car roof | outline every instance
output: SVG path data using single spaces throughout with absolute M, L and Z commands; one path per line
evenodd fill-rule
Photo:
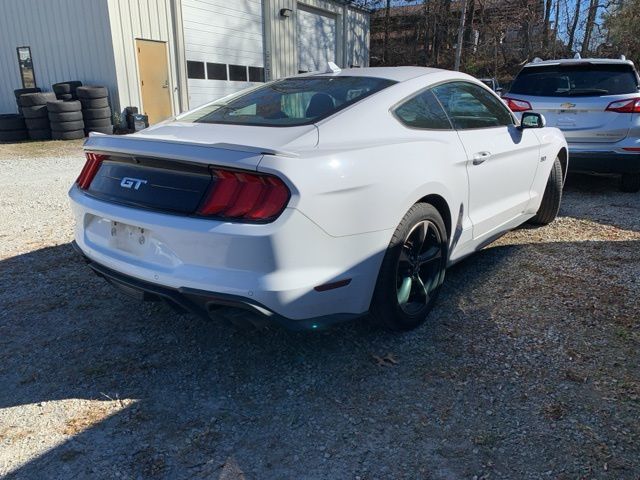
M 633 66 L 633 62 L 629 60 L 617 59 L 595 58 L 581 58 L 579 59 L 561 59 L 543 60 L 539 60 L 527 63 L 523 68 L 531 67 L 561 65 L 583 64 L 587 63 L 596 64 L 615 64 L 619 65 L 624 64 Z
M 400 66 L 396 67 L 376 67 L 356 68 L 342 69 L 336 72 L 329 71 L 323 72 L 313 72 L 304 76 L 339 76 L 362 77 L 368 77 L 381 78 L 401 82 L 422 76 L 445 71 L 444 70 L 435 68 L 411 66 Z

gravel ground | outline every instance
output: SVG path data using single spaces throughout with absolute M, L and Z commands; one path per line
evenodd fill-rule
M 366 319 L 321 332 L 301 334 L 278 329 L 254 331 L 176 314 L 160 304 L 141 304 L 123 297 L 88 271 L 70 248 L 72 226 L 65 193 L 84 162 L 74 146 L 59 153 L 70 157 L 17 159 L 0 146 L 0 387 L 0 477 L 68 479 L 76 478 L 339 479 L 640 479 L 640 378 L 639 373 L 640 195 L 618 193 L 612 179 L 581 176 L 570 178 L 559 220 L 543 229 L 521 228 L 453 268 L 428 326 L 406 334 L 390 334 L 368 326 Z

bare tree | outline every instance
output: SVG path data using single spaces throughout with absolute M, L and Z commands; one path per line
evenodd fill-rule
M 552 0 L 545 0 L 545 12 L 543 28 L 543 46 L 545 50 L 548 48 L 549 40 L 550 18 L 551 12 Z
M 575 35 L 579 20 L 581 4 L 581 0 L 575 0 L 575 10 L 571 25 L 569 29 L 568 39 L 567 46 L 570 51 L 573 51 L 573 48 L 575 40 Z
M 390 18 L 391 4 L 391 0 L 386 0 L 385 14 L 384 27 L 384 39 L 383 58 L 383 62 L 387 62 L 389 59 L 389 30 Z
M 454 68 L 456 71 L 460 70 L 460 66 L 462 51 L 462 46 L 464 38 L 466 13 L 467 0 L 462 0 L 462 3 L 460 17 L 460 22 L 458 30 L 456 50 Z
M 595 24 L 596 17 L 598 8 L 599 7 L 598 0 L 590 0 L 587 18 L 585 26 L 585 31 L 582 43 L 581 52 L 581 56 L 586 56 L 589 51 L 590 43 Z

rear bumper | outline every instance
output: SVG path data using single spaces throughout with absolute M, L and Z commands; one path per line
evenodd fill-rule
M 383 231 L 340 237 L 330 236 L 297 210 L 289 208 L 273 223 L 261 225 L 241 224 L 164 214 L 107 203 L 86 195 L 74 187 L 69 193 L 76 222 L 75 241 L 92 268 L 117 286 L 128 286 L 132 293 L 171 300 L 171 304 L 205 316 L 212 305 L 232 305 L 253 311 L 291 328 L 309 328 L 362 315 L 368 311 L 378 272 L 391 232 Z M 127 234 L 133 237 L 123 245 L 115 224 L 131 226 Z M 346 279 L 351 280 L 347 285 L 328 290 L 314 288 Z
M 99 277 L 103 278 L 121 292 L 139 300 L 150 301 L 162 300 L 180 312 L 189 312 L 207 320 L 212 318 L 212 312 L 216 307 L 225 306 L 237 308 L 259 315 L 257 319 L 245 319 L 246 323 L 257 325 L 263 325 L 267 323 L 274 323 L 291 330 L 311 330 L 325 328 L 333 324 L 354 319 L 363 316 L 366 312 L 359 314 L 341 314 L 329 315 L 301 320 L 292 320 L 276 313 L 258 302 L 240 296 L 182 287 L 178 288 L 171 288 L 138 279 L 115 271 L 97 263 L 88 258 L 74 240 L 72 244 L 75 251 L 80 254 L 88 265 Z M 236 317 L 235 322 L 239 321 Z
M 581 171 L 601 173 L 614 173 L 619 174 L 636 173 L 640 173 L 640 153 L 621 153 L 614 151 L 593 151 L 572 149 L 569 144 L 569 171 Z

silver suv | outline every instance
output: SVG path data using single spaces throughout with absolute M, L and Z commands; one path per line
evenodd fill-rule
M 569 146 L 569 170 L 622 174 L 621 188 L 625 191 L 634 192 L 640 191 L 640 79 L 632 62 L 622 57 L 618 60 L 606 59 L 567 59 L 543 61 L 539 59 L 525 65 L 515 79 L 508 93 L 502 98 L 516 114 L 531 110 L 541 113 L 545 116 L 548 126 L 557 127 L 563 131 Z

